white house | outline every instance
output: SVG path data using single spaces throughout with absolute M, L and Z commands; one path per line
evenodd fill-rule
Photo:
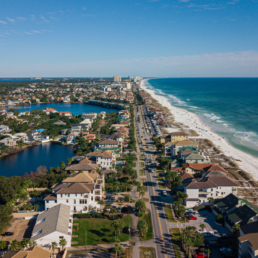
M 72 211 L 76 212 L 80 212 L 85 213 L 89 212 L 91 208 L 98 208 L 101 206 L 97 203 L 102 199 L 102 185 L 101 183 L 104 179 L 104 175 L 92 175 L 92 176 L 86 173 L 79 173 L 66 179 L 62 181 L 62 183 L 52 186 L 52 194 L 48 195 L 45 199 L 45 207 L 46 209 L 50 208 L 59 204 L 64 204 L 69 206 Z M 91 183 L 88 182 L 91 181 Z
M 8 127 L 10 126 L 4 125 L 0 125 L 0 134 L 4 134 L 9 133 L 13 130 Z
M 113 165 L 116 161 L 116 156 L 114 152 L 106 151 L 102 152 L 91 152 L 86 155 L 87 158 L 89 158 L 95 162 L 96 164 L 101 166 L 101 168 L 111 169 Z
M 69 247 L 71 246 L 72 230 L 73 216 L 73 212 L 68 205 L 63 204 L 59 204 L 39 214 L 38 215 L 31 237 L 31 241 L 36 241 L 38 246 L 47 247 L 51 247 L 51 242 L 56 242 L 58 246 L 61 239 L 64 238 L 68 244 L 65 246 Z
M 107 139 L 105 140 L 100 141 L 94 146 L 94 150 L 98 148 L 105 149 L 109 150 L 108 149 L 118 148 L 119 144 L 119 142 L 117 141 Z
M 217 176 L 213 176 L 215 177 L 204 177 L 197 181 L 189 182 L 187 182 L 184 186 L 184 191 L 188 196 L 185 201 L 185 206 L 188 207 L 192 207 L 197 206 L 201 204 L 205 204 L 209 203 L 209 202 L 208 198 L 212 198 L 215 199 L 224 197 L 232 193 L 233 187 L 238 185 L 233 181 L 233 180 L 227 177 Z
M 80 125 L 84 126 L 82 127 L 85 128 L 88 132 L 90 128 L 91 128 L 92 124 L 91 120 L 87 118 L 85 119 L 81 122 L 80 121 Z

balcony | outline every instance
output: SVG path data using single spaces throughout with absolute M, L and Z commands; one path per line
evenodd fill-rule
M 89 198 L 89 195 L 84 195 L 84 198 Z

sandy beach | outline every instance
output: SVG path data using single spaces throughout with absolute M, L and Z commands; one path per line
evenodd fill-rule
M 195 114 L 183 109 L 172 106 L 169 102 L 166 97 L 156 95 L 154 91 L 146 88 L 144 84 L 146 80 L 142 80 L 140 87 L 147 92 L 154 98 L 162 105 L 170 110 L 173 115 L 176 122 L 179 122 L 187 126 L 191 129 L 195 130 L 200 136 L 194 138 L 202 138 L 211 140 L 214 144 L 216 146 L 222 151 L 223 151 L 226 156 L 234 158 L 238 166 L 245 171 L 252 175 L 255 180 L 258 180 L 258 158 L 255 157 L 236 148 L 231 145 L 223 138 L 219 135 L 211 131 L 210 127 L 203 123 L 200 118 Z

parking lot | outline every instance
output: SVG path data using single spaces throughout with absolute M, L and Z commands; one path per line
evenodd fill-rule
M 213 233 L 214 231 L 214 237 L 209 237 L 209 240 L 215 240 L 220 236 L 224 235 L 225 234 L 229 234 L 231 233 L 230 230 L 225 227 L 222 227 L 215 224 L 215 215 L 205 210 L 204 211 L 200 211 L 196 212 L 195 216 L 197 217 L 197 220 L 188 220 L 190 221 L 186 223 L 169 223 L 169 226 L 173 227 L 180 227 L 184 228 L 188 226 L 193 226 L 197 228 L 198 231 L 200 229 L 200 225 L 203 224 L 206 226 L 205 229 L 208 232 L 212 231 Z
M 34 225 L 36 220 L 15 220 L 11 225 L 6 231 L 8 232 L 12 232 L 15 234 L 11 236 L 5 236 L 1 237 L 2 239 L 2 240 L 11 242 L 16 239 L 17 241 L 21 241 L 25 238 L 30 238 L 33 230 Z

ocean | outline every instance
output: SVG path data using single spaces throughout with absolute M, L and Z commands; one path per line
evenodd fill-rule
M 254 156 L 258 157 L 258 78 L 167 78 L 163 79 L 151 79 L 143 83 L 149 89 L 153 90 L 156 95 L 166 97 L 172 106 L 178 107 L 194 113 L 200 117 L 204 123 L 210 126 L 213 131 L 227 139 L 230 144 L 239 149 Z

